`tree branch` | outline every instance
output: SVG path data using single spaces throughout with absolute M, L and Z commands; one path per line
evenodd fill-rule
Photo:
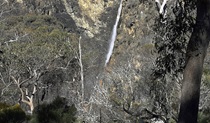
M 34 106 L 33 102 L 34 94 L 35 94 L 37 90 L 37 86 L 36 88 L 37 85 L 34 85 L 33 91 L 30 97 L 28 93 L 28 89 L 27 87 L 24 95 L 24 92 L 21 86 L 23 83 L 24 82 L 20 83 L 20 76 L 17 80 L 14 76 L 11 76 L 11 77 L 13 80 L 17 85 L 21 93 L 21 100 L 22 102 L 27 104 L 30 108 L 30 112 L 28 112 L 32 114 L 33 110 L 34 110 Z M 27 100 L 25 98 L 26 96 Z
M 130 110 L 130 106 L 128 103 L 128 109 L 126 109 L 124 103 L 123 105 L 123 110 L 128 114 L 132 116 L 139 117 L 145 113 L 142 112 L 145 112 L 149 114 L 151 116 L 149 117 L 140 117 L 143 119 L 150 119 L 154 118 L 159 119 L 165 122 L 166 122 L 166 118 L 162 115 L 156 114 L 152 112 L 145 108 L 144 109 L 137 112 L 134 112 Z
M 166 9 L 166 4 L 168 0 L 163 0 L 162 4 L 161 5 L 160 0 L 155 0 L 157 6 L 160 16 L 161 19 L 165 19 L 166 17 L 167 10 Z

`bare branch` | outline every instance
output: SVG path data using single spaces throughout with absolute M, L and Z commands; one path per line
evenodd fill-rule
M 34 87 L 33 91 L 32 96 L 36 93 L 37 89 L 36 90 L 36 85 L 34 85 Z
M 6 87 L 6 82 L 5 82 L 3 77 L 1 72 L 0 74 L 1 80 Z
M 82 96 L 82 100 L 84 100 L 84 77 L 83 73 L 84 75 L 83 70 L 82 57 L 81 44 L 81 37 L 80 35 L 79 42 L 79 63 L 81 70 L 80 70 L 81 84 L 81 90 Z
M 17 42 L 20 38 L 23 38 L 27 36 L 29 34 L 25 34 L 21 36 L 20 36 L 15 33 L 15 36 L 14 37 L 16 38 L 12 39 L 11 39 L 8 41 L 3 42 L 8 46 L 9 43 Z
M 20 76 L 17 80 L 14 76 L 11 76 L 11 77 L 13 80 L 17 85 L 21 93 L 21 100 L 22 102 L 27 104 L 30 108 L 30 112 L 28 113 L 31 113 L 31 115 L 34 109 L 33 99 L 35 92 L 36 94 L 37 89 L 35 88 L 37 88 L 35 84 L 33 90 L 33 91 L 31 95 L 29 97 L 28 88 L 26 88 L 25 93 L 25 95 L 23 90 L 21 86 L 21 85 L 23 82 L 20 83 Z M 26 96 L 27 100 L 25 98 Z
M 130 105 L 128 103 L 128 107 L 126 110 L 125 105 L 124 103 L 123 105 L 123 110 L 128 114 L 132 116 L 139 117 L 143 114 L 148 114 L 148 116 L 146 117 L 140 117 L 143 119 L 153 119 L 151 118 L 159 119 L 165 122 L 166 122 L 166 119 L 163 115 L 157 114 L 154 113 L 145 108 L 136 112 L 131 111 L 130 109 Z M 146 113 L 143 113 L 144 112 Z
M 126 110 L 125 105 L 124 103 L 123 105 L 123 110 L 128 114 L 132 116 L 136 116 L 137 117 L 141 115 L 142 114 L 139 110 L 139 112 L 132 112 L 130 109 L 130 105 L 128 103 L 128 108 Z
M 161 5 L 160 0 L 155 0 L 157 6 L 161 19 L 165 19 L 166 17 L 167 10 L 166 9 L 166 4 L 168 0 L 163 0 L 162 4 Z
M 1 96 L 5 94 L 4 93 L 7 89 L 12 83 L 13 82 L 9 83 L 6 87 L 2 89 L 1 94 Z

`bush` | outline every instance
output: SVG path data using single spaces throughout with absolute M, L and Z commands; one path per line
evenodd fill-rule
M 33 123 L 36 121 L 38 123 L 72 123 L 76 121 L 76 116 L 75 118 L 76 113 L 76 109 L 74 105 L 68 106 L 65 98 L 57 97 L 53 102 L 49 104 L 45 104 L 39 105 L 37 111 L 35 111 L 35 119 L 33 119 Z
M 9 106 L 8 104 L 4 103 L 0 103 L 0 110 L 6 108 L 10 107 Z
M 26 119 L 26 115 L 25 113 L 21 108 L 19 104 L 13 106 L 9 106 L 5 104 L 1 103 L 0 104 L 0 123 L 21 123 Z

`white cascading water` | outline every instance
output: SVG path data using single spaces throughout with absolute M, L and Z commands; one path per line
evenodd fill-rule
M 106 66 L 110 59 L 113 51 L 114 45 L 115 39 L 116 41 L 117 32 L 117 28 L 119 21 L 122 9 L 122 1 L 124 0 L 121 0 L 118 10 L 118 12 L 115 24 L 114 25 L 111 36 L 111 39 L 109 41 L 109 47 L 108 52 L 106 57 L 105 66 Z

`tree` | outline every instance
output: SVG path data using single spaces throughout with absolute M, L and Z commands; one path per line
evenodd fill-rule
M 193 31 L 192 35 L 190 39 L 187 47 L 186 60 L 186 65 L 184 70 L 183 79 L 182 92 L 180 110 L 178 121 L 178 123 L 197 123 L 198 108 L 199 104 L 200 90 L 201 80 L 203 69 L 204 58 L 205 58 L 210 38 L 209 33 L 210 35 L 210 19 L 209 21 L 210 13 L 210 0 L 198 0 L 197 3 L 197 13 L 196 24 Z
M 27 87 L 25 93 L 26 93 L 24 96 L 24 92 L 21 86 L 24 82 L 21 82 L 20 84 L 20 78 L 16 79 L 13 75 L 12 78 L 15 83 L 15 85 L 16 83 L 21 93 L 21 99 L 20 99 L 23 103 L 27 104 L 30 108 L 30 109 L 29 113 L 32 114 L 34 109 L 34 103 L 33 103 L 35 92 L 36 94 L 37 88 L 35 84 L 33 90 L 33 91 L 29 97 L 28 90 L 28 89 Z M 25 99 L 26 96 L 27 99 Z
M 194 9 L 194 3 L 190 1 L 185 1 L 186 3 L 184 5 L 183 1 L 167 1 L 167 3 L 163 2 L 161 5 L 159 0 L 156 0 L 156 3 L 160 17 L 156 20 L 155 24 L 154 29 L 156 33 L 155 40 L 155 47 L 157 51 L 158 55 L 156 59 L 154 68 L 153 69 L 151 86 L 150 88 L 151 92 L 152 102 L 154 106 L 154 112 L 162 115 L 166 118 L 166 122 L 173 120 L 177 122 L 178 117 L 179 101 L 179 96 L 181 83 L 185 62 L 185 58 L 187 41 L 189 40 L 189 36 L 192 32 L 192 26 L 195 22 L 194 16 L 195 18 Z M 161 6 L 164 6 L 165 4 L 164 11 L 160 12 Z M 166 9 L 170 7 L 172 9 Z
M 209 24 L 210 7 L 209 9 L 210 1 L 208 0 L 201 0 L 195 1 L 183 0 L 185 1 L 180 0 L 174 1 L 175 4 L 171 1 L 164 0 L 162 3 L 158 0 L 156 0 L 157 5 L 160 16 L 161 22 L 165 29 L 159 30 L 155 30 L 166 33 L 159 36 L 161 37 L 160 41 L 155 44 L 159 54 L 163 56 L 157 58 L 156 64 L 158 67 L 153 74 L 159 77 L 161 82 L 167 83 L 167 75 L 169 75 L 169 78 L 174 78 L 170 81 L 174 81 L 183 70 L 183 75 L 181 97 L 181 101 L 179 114 L 178 119 L 178 123 L 197 123 L 198 108 L 199 104 L 200 93 L 201 79 L 203 70 L 204 58 L 205 58 L 209 42 L 209 38 L 210 29 Z M 166 18 L 172 15 L 166 14 L 168 6 L 172 6 L 172 10 L 174 15 L 175 21 Z M 195 9 L 197 9 L 197 15 L 195 20 L 189 13 Z M 178 54 L 184 54 L 186 58 L 183 62 L 182 58 L 179 60 L 173 60 L 177 58 Z M 184 48 L 184 43 L 188 44 L 187 45 L 187 49 Z M 183 69 L 180 65 L 184 63 Z M 189 42 L 185 41 L 189 39 Z M 187 37 L 189 34 L 189 38 Z

